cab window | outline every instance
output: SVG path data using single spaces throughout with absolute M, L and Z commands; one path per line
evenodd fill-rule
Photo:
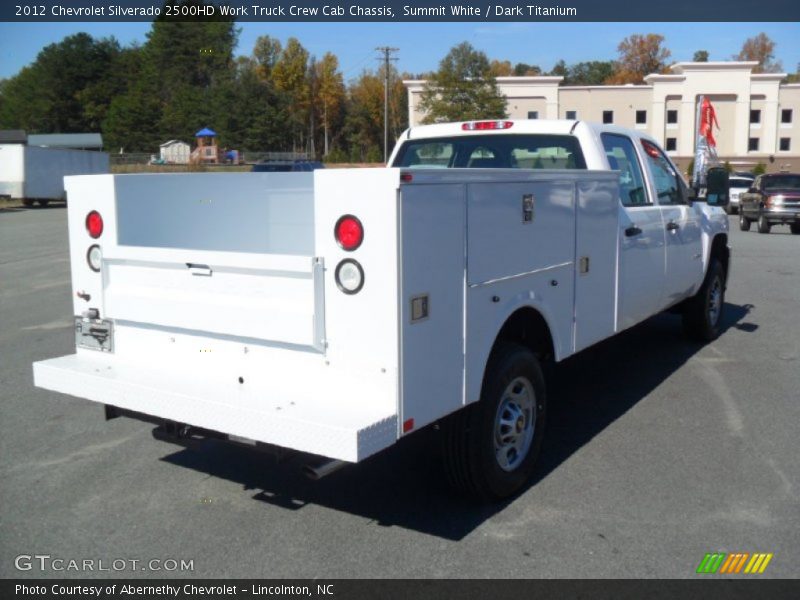
M 578 139 L 570 135 L 539 134 L 479 135 L 434 138 L 406 141 L 399 150 L 392 166 L 408 168 L 491 168 L 534 169 L 587 169 Z
M 642 145 L 650 171 L 652 175 L 657 197 L 659 204 L 684 204 L 685 200 L 681 178 L 664 154 L 657 146 L 646 140 L 641 140 Z
M 640 164 L 633 143 L 630 138 L 618 134 L 602 133 L 601 138 L 609 165 L 610 169 L 620 171 L 620 197 L 622 205 L 627 207 L 644 206 L 652 204 L 649 200 L 644 185 L 644 181 Z

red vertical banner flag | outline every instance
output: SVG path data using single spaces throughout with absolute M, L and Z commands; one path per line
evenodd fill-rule
M 700 135 L 706 138 L 709 146 L 715 147 L 716 143 L 713 134 L 713 128 L 714 124 L 719 130 L 719 124 L 717 120 L 715 109 L 707 97 L 703 97 L 701 108 L 701 114 L 699 131 Z

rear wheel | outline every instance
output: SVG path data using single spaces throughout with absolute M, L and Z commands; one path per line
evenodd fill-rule
M 791 233 L 796 235 L 800 234 L 800 223 L 791 223 L 790 226 Z
M 31 207 L 34 205 L 34 201 L 33 199 L 23 198 L 22 200 L 22 204 L 26 207 Z
M 763 214 L 758 217 L 758 232 L 764 234 L 770 233 L 771 225 Z
M 49 199 L 40 199 L 36 202 L 42 207 L 45 207 L 49 205 Z
M 683 319 L 684 330 L 688 337 L 697 341 L 709 342 L 719 337 L 724 305 L 725 281 L 723 268 L 719 260 L 712 258 L 705 280 L 697 294 L 687 301 L 684 308 Z
M 750 229 L 751 221 L 743 215 L 740 209 L 739 216 L 739 226 L 741 231 L 749 231 Z
M 443 447 L 445 468 L 451 485 L 459 491 L 484 500 L 496 500 L 507 497 L 520 490 L 531 477 L 541 448 L 546 416 L 546 404 L 544 378 L 538 361 L 531 351 L 519 345 L 503 342 L 494 351 L 487 367 L 480 401 L 450 416 L 443 424 Z

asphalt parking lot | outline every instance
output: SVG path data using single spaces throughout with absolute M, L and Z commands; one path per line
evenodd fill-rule
M 277 465 L 264 455 L 211 442 L 190 451 L 152 439 L 150 425 L 124 418 L 106 422 L 99 405 L 33 388 L 31 362 L 73 352 L 65 209 L 0 210 L 0 577 L 127 576 L 340 578 L 363 577 L 569 577 L 690 578 L 706 552 L 769 552 L 775 555 L 763 577 L 797 577 L 800 546 L 800 236 L 789 235 L 788 227 L 774 227 L 771 236 L 739 232 L 732 217 L 733 268 L 727 298 L 724 334 L 705 348 L 684 341 L 677 316 L 660 315 L 559 365 L 552 374 L 549 430 L 536 483 L 507 505 L 481 508 L 453 497 L 443 483 L 438 461 L 430 458 L 437 449 L 436 431 L 425 431 L 356 467 L 347 468 L 317 483 L 305 480 L 293 463 Z M 121 571 L 87 573 L 15 568 L 15 557 L 22 554 L 81 560 L 193 560 L 192 572 Z

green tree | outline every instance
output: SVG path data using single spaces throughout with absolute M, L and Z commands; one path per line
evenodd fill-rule
M 556 62 L 553 68 L 549 73 L 549 75 L 554 76 L 560 76 L 566 79 L 569 75 L 569 69 L 566 63 L 563 59 Z
M 532 76 L 541 75 L 542 71 L 538 65 L 532 65 L 525 63 L 518 63 L 514 66 L 513 73 L 516 76 Z
M 338 123 L 345 100 L 345 88 L 342 75 L 338 69 L 338 58 L 328 51 L 316 65 L 317 96 L 316 100 L 320 111 L 324 136 L 323 156 L 327 156 L 330 149 L 330 138 L 332 126 Z
M 754 61 L 758 63 L 752 72 L 759 73 L 774 73 L 782 71 L 782 65 L 781 61 L 776 61 L 774 54 L 776 43 L 763 32 L 755 36 L 746 40 L 738 54 L 733 56 L 734 60 L 745 61 Z
M 79 33 L 67 37 L 59 43 L 49 45 L 40 52 L 32 65 L 24 68 L 4 85 L 3 100 L 0 110 L 0 127 L 25 129 L 31 132 L 68 132 L 97 131 L 103 113 L 96 106 L 108 104 L 113 96 L 120 91 L 121 80 L 114 77 L 115 64 L 121 53 L 118 42 L 112 38 L 96 40 L 86 33 Z M 93 107 L 87 112 L 84 107 L 87 99 L 91 100 Z M 105 81 L 106 85 L 101 86 L 97 83 Z
M 290 126 L 295 147 L 305 147 L 305 127 L 309 121 L 310 113 L 311 92 L 308 69 L 309 53 L 296 38 L 290 38 L 281 53 L 272 70 L 272 78 L 276 89 L 286 95 L 289 101 Z
M 578 63 L 569 67 L 568 74 L 564 82 L 567 85 L 601 85 L 613 75 L 615 71 L 615 65 L 613 61 L 590 61 Z
M 476 50 L 467 41 L 451 49 L 439 64 L 439 69 L 427 83 L 420 100 L 420 109 L 426 113 L 424 123 L 506 117 L 506 99 L 499 91 L 488 59 L 484 53 Z
M 709 58 L 709 52 L 705 50 L 699 50 L 694 53 L 693 58 L 693 62 L 708 62 Z

